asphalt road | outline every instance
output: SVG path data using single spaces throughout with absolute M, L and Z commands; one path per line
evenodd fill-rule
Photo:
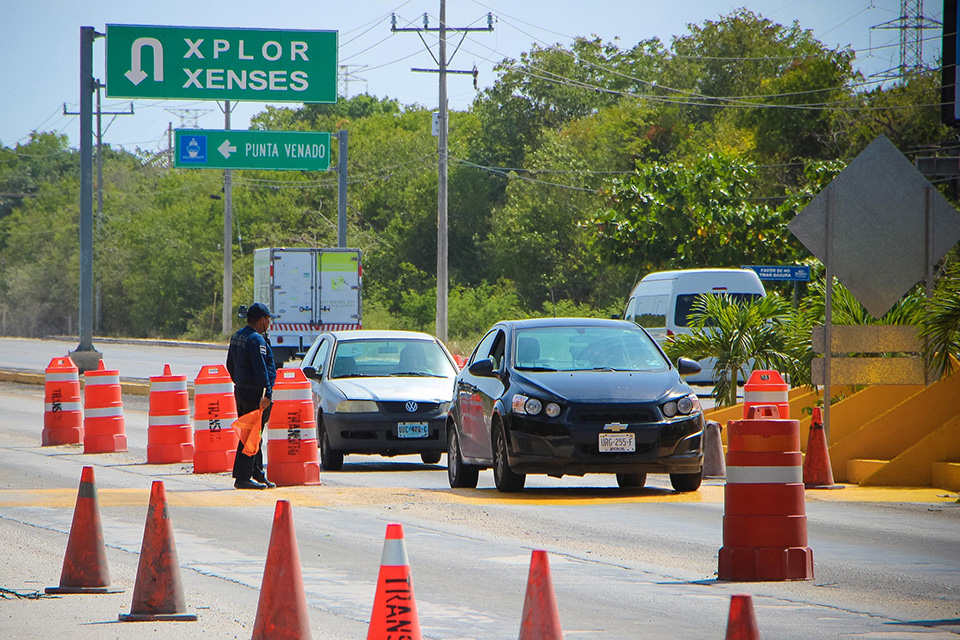
M 291 501 L 313 637 L 340 639 L 365 637 L 372 606 L 385 528 L 389 522 L 402 522 L 424 637 L 453 640 L 517 637 L 531 549 L 547 549 L 565 638 L 723 638 L 731 593 L 752 593 L 762 638 L 955 638 L 960 635 L 960 514 L 955 497 L 931 490 L 871 491 L 850 487 L 839 491 L 807 492 L 808 533 L 815 560 L 815 580 L 798 582 L 733 583 L 716 580 L 717 552 L 722 545 L 723 481 L 709 480 L 697 494 L 673 494 L 666 479 L 653 477 L 645 490 L 621 492 L 610 476 L 528 478 L 528 489 L 515 497 L 497 494 L 489 470 L 482 473 L 478 490 L 449 490 L 444 465 L 422 465 L 417 457 L 348 456 L 342 472 L 323 472 L 320 487 L 290 487 L 261 492 L 234 491 L 228 474 L 193 474 L 191 464 L 145 465 L 147 410 L 145 396 L 123 396 L 129 452 L 85 455 L 79 446 L 41 447 L 43 386 L 0 383 L 0 536 L 5 548 L 0 584 L 9 597 L 0 608 L 0 628 L 4 637 L 168 638 L 251 636 L 276 499 Z M 117 614 L 129 612 L 151 483 L 164 480 L 188 609 L 200 616 L 197 622 L 118 623 Z M 124 594 L 26 598 L 58 583 L 82 466 L 94 466 L 111 578 Z M 171 355 L 159 350 L 139 359 L 148 376 Z M 202 366 L 205 351 L 181 366 Z M 0 369 L 10 366 L 0 339 Z M 46 365 L 38 344 L 29 357 Z

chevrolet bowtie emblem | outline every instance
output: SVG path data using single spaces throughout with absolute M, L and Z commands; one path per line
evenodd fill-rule
M 604 430 L 617 432 L 626 430 L 629 426 L 627 424 L 619 423 L 609 423 L 604 425 Z

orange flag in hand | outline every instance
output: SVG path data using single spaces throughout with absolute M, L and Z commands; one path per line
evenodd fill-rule
M 261 439 L 261 432 L 262 410 L 258 409 L 241 416 L 233 422 L 232 427 L 237 433 L 240 441 L 244 443 L 243 454 L 250 456 L 255 455 L 259 448 Z

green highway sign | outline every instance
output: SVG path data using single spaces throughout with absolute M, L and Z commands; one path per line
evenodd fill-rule
M 126 25 L 108 24 L 106 30 L 106 94 L 112 98 L 145 98 L 279 102 L 335 103 L 337 99 L 338 31 L 317 31 Z
M 175 132 L 175 168 L 240 169 L 326 171 L 330 168 L 330 132 L 302 132 L 178 129 Z

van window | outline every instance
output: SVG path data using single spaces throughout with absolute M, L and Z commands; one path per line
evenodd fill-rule
M 675 322 L 678 327 L 688 327 L 688 317 L 691 311 L 693 305 L 700 293 L 693 294 L 678 294 L 676 298 L 675 313 Z M 754 301 L 762 296 L 760 294 L 726 293 L 734 302 L 741 303 Z M 709 320 L 705 326 L 713 326 L 713 322 Z
M 669 295 L 654 295 L 650 296 L 641 296 L 633 299 L 626 318 L 645 328 L 661 328 L 666 327 L 666 313 L 669 303 Z

